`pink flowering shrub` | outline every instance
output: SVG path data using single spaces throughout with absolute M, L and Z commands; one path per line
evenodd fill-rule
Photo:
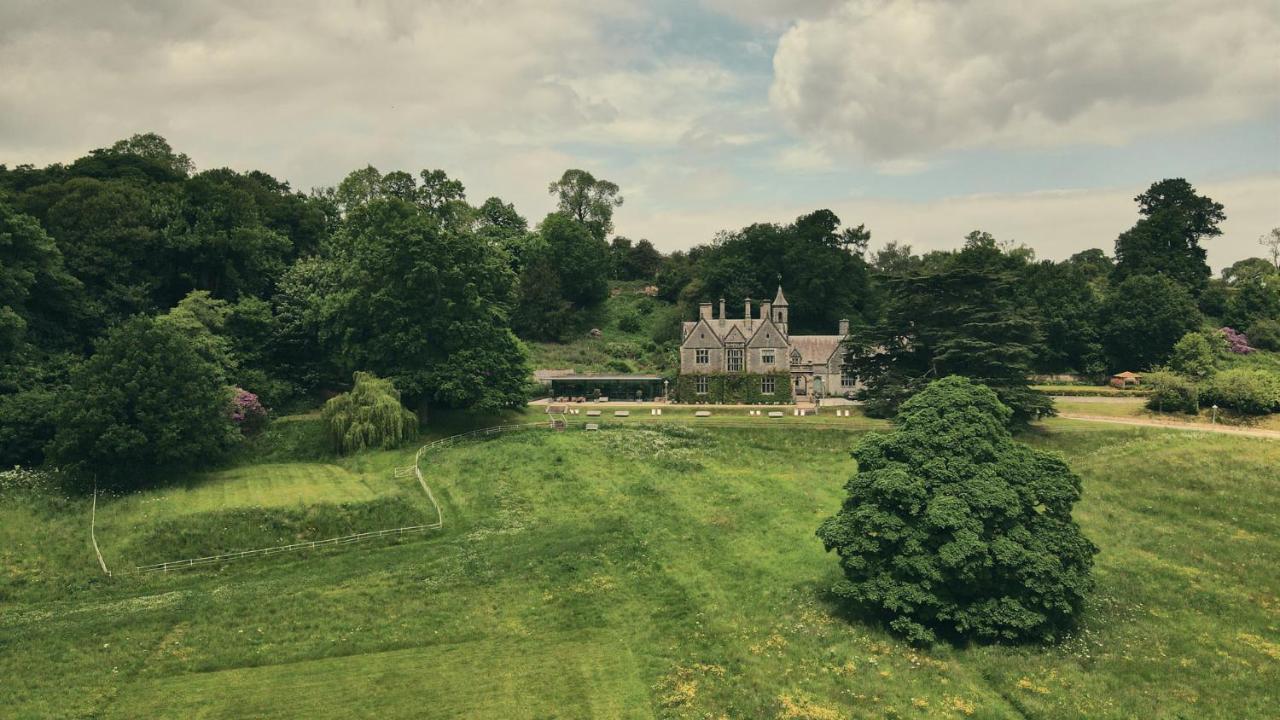
M 1251 347 L 1246 335 L 1230 327 L 1222 327 L 1219 331 L 1223 336 L 1227 342 L 1229 351 L 1236 354 L 1248 354 L 1254 352 L 1255 348 Z
M 231 419 L 241 430 L 246 435 L 254 433 L 265 425 L 267 418 L 267 411 L 261 403 L 257 395 L 241 388 L 235 388 L 232 400 L 231 413 Z

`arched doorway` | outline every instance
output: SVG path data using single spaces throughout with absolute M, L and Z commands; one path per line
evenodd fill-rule
M 806 376 L 798 374 L 793 376 L 793 394 L 797 397 L 808 396 L 808 380 Z

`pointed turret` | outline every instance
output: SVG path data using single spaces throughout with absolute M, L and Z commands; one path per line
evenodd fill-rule
M 781 285 L 779 285 L 774 301 L 770 305 L 770 309 L 773 321 L 784 335 L 789 334 L 789 311 L 788 304 L 783 293 Z

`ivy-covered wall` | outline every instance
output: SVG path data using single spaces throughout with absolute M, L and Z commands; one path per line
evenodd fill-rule
M 679 376 L 674 387 L 676 402 L 695 404 L 788 404 L 792 402 L 790 374 L 787 370 L 768 373 L 733 373 L 683 374 Z M 767 377 L 774 378 L 775 391 L 771 394 L 761 393 L 761 380 Z M 708 391 L 704 394 L 696 393 L 695 386 L 697 377 L 707 377 Z

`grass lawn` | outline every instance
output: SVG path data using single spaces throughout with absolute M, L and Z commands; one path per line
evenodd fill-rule
M 1108 399 L 1104 402 L 1092 401 L 1088 398 L 1058 397 L 1053 400 L 1059 412 L 1105 417 L 1124 418 L 1200 424 L 1210 424 L 1214 421 L 1211 409 L 1202 409 L 1198 416 L 1184 413 L 1161 413 L 1147 410 L 1145 404 L 1147 400 L 1139 398 L 1126 398 Z M 1246 427 L 1264 430 L 1280 431 L 1280 413 L 1262 416 L 1243 416 L 1230 414 L 1220 409 L 1216 418 L 1219 424 L 1237 427 Z
M 593 718 L 964 718 L 1266 718 L 1280 702 L 1280 473 L 1280 442 L 1053 420 L 1027 441 L 1063 453 L 1085 482 L 1077 519 L 1099 547 L 1096 590 L 1077 636 L 1053 647 L 990 646 L 911 648 L 883 630 L 875 619 L 852 616 L 825 592 L 839 572 L 812 532 L 836 508 L 853 465 L 847 452 L 864 428 L 702 427 L 688 424 L 522 433 L 456 446 L 429 457 L 423 467 L 445 509 L 446 529 L 433 535 L 312 555 L 278 557 L 167 575 L 97 576 L 86 539 L 87 503 L 78 499 L 7 500 L 0 507 L 0 704 L 11 717 Z M 413 449 L 340 460 L 294 458 L 316 471 L 333 464 L 356 478 L 406 462 Z M 158 543 L 157 528 L 225 519 L 210 488 L 208 510 L 168 508 L 133 531 Z M 290 502 L 266 506 L 283 486 L 264 482 L 254 490 L 219 490 L 231 502 L 259 502 L 267 518 L 294 510 Z M 369 481 L 373 499 L 330 496 L 319 507 L 361 506 L 398 497 L 398 489 Z M 205 479 L 200 484 L 252 482 L 253 472 Z M 323 492 L 326 481 L 284 480 Z M 275 468 L 281 453 L 263 452 Z

